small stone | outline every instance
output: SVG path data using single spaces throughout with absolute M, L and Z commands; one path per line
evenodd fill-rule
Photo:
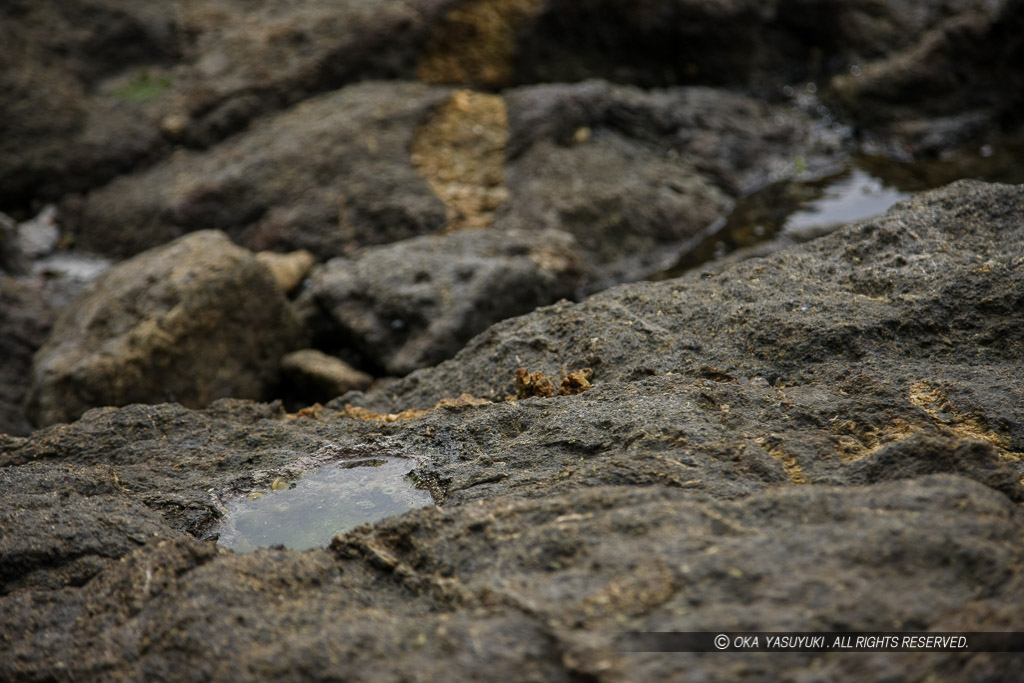
M 314 256 L 306 250 L 299 250 L 283 254 L 269 251 L 262 251 L 256 254 L 256 258 L 268 268 L 281 290 L 286 293 L 291 292 L 302 282 L 315 262 Z
M 339 359 L 314 349 L 305 349 L 283 356 L 281 363 L 282 373 L 298 392 L 311 401 L 316 400 L 326 401 L 352 390 L 362 390 L 368 387 L 373 380 L 372 376 L 356 369 Z

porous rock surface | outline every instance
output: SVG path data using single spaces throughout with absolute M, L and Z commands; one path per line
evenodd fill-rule
M 688 676 L 721 681 L 939 675 L 960 680 L 1013 680 L 1020 655 L 996 653 L 803 653 L 723 656 L 624 652 L 624 631 L 771 630 L 1024 630 L 1022 485 L 1021 360 L 1024 189 L 963 181 L 903 203 L 881 218 L 854 225 L 783 255 L 703 269 L 676 280 L 622 286 L 577 304 L 560 304 L 493 326 L 450 361 L 362 395 L 353 393 L 317 411 L 289 417 L 278 405 L 232 400 L 194 411 L 175 404 L 95 409 L 79 420 L 0 442 L 0 471 L 15 494 L 0 501 L 4 574 L 0 600 L 1 675 L 10 680 L 144 678 L 207 680 L 438 678 L 550 680 L 658 680 Z M 227 499 L 323 463 L 359 455 L 415 458 L 417 477 L 441 505 L 357 528 L 334 539 L 327 549 L 231 554 L 205 539 Z M 591 389 L 577 395 L 504 401 L 519 365 L 557 375 L 584 362 L 594 369 Z M 384 410 L 430 405 L 463 392 L 496 399 L 493 403 L 458 401 L 389 421 L 344 409 L 347 402 Z
M 968 149 L 976 162 L 1009 154 L 999 136 L 1020 127 L 1022 0 L 980 0 L 668 0 L 663 2 L 535 0 L 197 0 L 179 3 L 9 0 L 0 4 L 0 536 L 0 680 L 709 680 L 1018 680 L 1021 653 L 630 653 L 625 631 L 816 630 L 1024 631 L 1023 485 L 1024 189 L 966 181 L 912 198 L 885 215 L 766 258 L 720 260 L 677 280 L 629 284 L 665 267 L 753 190 L 782 197 L 867 151 L 872 167 Z M 300 481 L 317 466 L 405 459 L 436 505 L 347 531 L 322 548 L 233 553 L 217 544 L 218 525 L 234 504 Z M 35 215 L 48 217 L 45 255 L 19 233 Z M 125 261 L 72 304 L 84 282 L 106 264 L 89 251 Z M 88 277 L 71 277 L 54 259 L 87 265 Z M 51 425 L 34 431 L 20 405 L 30 384 L 29 415 Z
M 47 342 L 35 353 L 26 413 L 38 425 L 75 420 L 88 408 L 139 402 L 176 401 L 195 407 L 229 396 L 263 398 L 276 379 L 280 356 L 295 347 L 302 335 L 297 322 L 269 269 L 251 253 L 231 243 L 222 232 L 202 230 L 124 262 L 104 274 L 59 316 Z
M 297 310 L 322 346 L 334 350 L 352 349 L 363 361 L 398 376 L 452 357 L 472 337 L 498 321 L 574 295 L 582 275 L 582 255 L 573 236 L 562 231 L 533 232 L 497 230 L 467 230 L 439 236 L 428 236 L 365 250 L 349 259 L 333 259 L 315 272 L 297 302 Z

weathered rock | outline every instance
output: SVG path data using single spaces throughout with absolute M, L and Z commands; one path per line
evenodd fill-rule
M 903 203 L 888 214 L 772 257 L 705 269 L 674 281 L 626 285 L 578 304 L 559 304 L 491 327 L 451 361 L 297 417 L 276 406 L 224 400 L 201 412 L 170 405 L 98 409 L 25 438 L 0 440 L 0 473 L 27 497 L 0 497 L 0 519 L 29 513 L 35 540 L 4 527 L 7 594 L 0 599 L 3 677 L 41 679 L 53 676 L 222 680 L 344 676 L 371 679 L 442 675 L 502 680 L 511 668 L 537 679 L 665 680 L 685 675 L 717 680 L 864 676 L 920 677 L 941 671 L 963 680 L 1007 680 L 995 654 L 796 653 L 774 656 L 623 653 L 622 631 L 868 630 L 1021 631 L 1024 596 L 1020 465 L 1024 442 L 1020 386 L 1024 313 L 1022 188 L 963 182 Z M 207 535 L 223 509 L 223 501 L 319 465 L 351 457 L 418 457 L 417 477 L 443 504 L 358 528 L 336 538 L 328 549 L 230 554 L 180 534 Z M 503 398 L 519 366 L 560 377 L 584 359 L 595 371 L 584 393 L 507 402 L 453 401 L 375 420 L 369 409 L 338 410 L 352 401 L 391 410 L 468 392 Z M 70 489 L 114 505 L 116 531 L 90 544 L 47 520 L 91 505 L 51 491 L 66 480 Z M 141 504 L 161 515 L 124 517 Z M 78 547 L 89 548 L 80 564 L 69 558 Z M 158 534 L 140 548 L 138 532 Z
M 570 2 L 559 0 L 194 0 L 183 5 L 145 7 L 127 0 L 9 1 L 0 8 L 0 207 L 22 221 L 60 199 L 60 243 L 127 256 L 197 229 L 220 228 L 257 251 L 307 249 L 318 260 L 346 256 L 317 269 L 298 304 L 318 346 L 373 370 L 400 372 L 440 363 L 288 415 L 282 403 L 228 399 L 194 410 L 176 403 L 90 409 L 73 424 L 52 424 L 25 437 L 0 434 L 0 680 L 1016 680 L 1018 655 L 917 653 L 747 655 L 621 652 L 623 630 L 1024 630 L 1024 190 L 964 182 L 901 204 L 887 215 L 790 250 L 741 263 L 719 262 L 671 282 L 626 285 L 576 304 L 565 302 L 490 325 L 566 296 L 646 276 L 733 201 L 770 181 L 812 175 L 842 161 L 862 132 L 866 149 L 877 134 L 898 141 L 884 151 L 935 153 L 1020 123 L 1021 0 Z M 63 316 L 57 337 L 77 337 L 79 360 L 47 360 L 46 346 L 29 406 L 45 420 L 72 419 L 89 405 L 175 398 L 193 407 L 224 395 L 300 400 L 282 389 L 279 359 L 305 344 L 281 289 L 291 290 L 309 265 L 309 256 L 253 255 L 201 231 L 112 271 Z M 438 505 L 348 531 L 323 549 L 233 554 L 213 542 L 232 505 L 250 492 L 271 494 L 322 465 L 414 459 L 411 481 L 430 491 Z M 0 432 L 27 433 L 29 426 L 12 407 L 22 397 L 31 353 L 75 284 L 0 233 Z M 333 383 L 308 401 L 340 394 L 339 360 L 314 352 L 288 358 L 302 375 Z M 728 84 L 730 93 L 680 84 Z
M 366 389 L 374 379 L 368 374 L 355 369 L 340 359 L 314 349 L 305 349 L 287 354 L 281 361 L 281 368 L 283 379 L 291 394 L 303 397 L 306 402 L 325 402 L 350 391 Z
M 324 4 L 315 0 L 261 0 L 239 4 L 208 0 L 192 4 L 183 14 L 184 28 L 195 36 L 190 53 L 178 71 L 175 87 L 161 123 L 164 135 L 191 146 L 206 147 L 234 133 L 261 114 L 281 109 L 314 95 L 366 79 L 412 79 L 421 44 L 446 7 L 454 0 L 412 0 L 376 2 L 344 0 Z
M 269 269 L 280 290 L 287 293 L 295 290 L 304 279 L 316 261 L 312 254 L 304 250 L 283 254 L 267 251 L 256 253 L 256 258 Z
M 388 242 L 441 229 L 445 221 L 444 206 L 410 163 L 408 148 L 416 126 L 447 93 L 412 83 L 372 83 L 358 85 L 312 99 L 266 121 L 211 151 L 179 154 L 145 172 L 121 179 L 88 196 L 82 215 L 82 244 L 107 253 L 126 254 L 153 247 L 190 230 L 211 228 L 222 229 L 243 245 L 256 250 L 307 250 L 324 259 L 358 246 Z
M 832 88 L 851 116 L 880 134 L 897 137 L 904 148 L 913 154 L 932 155 L 964 143 L 981 139 L 1002 127 L 1009 129 L 1021 125 L 1024 81 L 1024 1 L 1007 0 L 980 11 L 953 14 L 901 51 L 886 54 L 859 69 L 856 74 L 841 74 L 832 79 Z
M 587 255 L 589 292 L 623 281 L 641 279 L 669 265 L 689 239 L 721 218 L 732 208 L 732 199 L 749 193 L 771 181 L 791 177 L 798 171 L 793 159 L 800 157 L 816 169 L 835 164 L 844 157 L 842 138 L 793 109 L 775 107 L 751 98 L 704 88 L 676 88 L 649 92 L 594 80 L 580 84 L 521 87 L 507 95 L 509 114 L 509 160 L 506 177 L 510 199 L 497 216 L 497 227 L 527 229 L 542 227 L 572 231 Z
M 123 489 L 114 470 L 108 466 L 77 467 L 68 463 L 55 467 L 29 464 L 22 467 L 9 469 L 3 474 L 7 500 L 0 513 L 0 578 L 0 595 L 25 587 L 53 589 L 83 585 L 109 563 L 156 539 L 182 536 L 170 528 L 160 515 Z
M 393 374 L 403 374 L 451 357 L 472 337 L 495 322 L 575 294 L 581 276 L 580 253 L 571 235 L 556 231 L 537 232 L 509 231 L 495 229 L 461 231 L 439 236 L 428 236 L 365 250 L 350 259 L 334 259 L 312 275 L 307 289 L 301 295 L 297 303 L 308 328 L 314 330 L 318 346 L 335 351 L 350 348 L 361 354 L 363 362 L 380 367 Z
M 286 301 L 266 267 L 249 252 L 233 245 L 221 232 L 205 231 L 188 236 L 126 262 L 105 274 L 59 317 L 46 344 L 35 354 L 33 381 L 26 405 L 28 415 L 39 425 L 74 420 L 90 407 L 173 400 L 196 408 L 218 398 L 232 396 L 258 398 L 277 380 L 279 358 L 297 344 L 300 332 Z
M 30 433 L 32 429 L 22 412 L 22 406 L 31 376 L 32 355 L 44 342 L 55 316 L 44 295 L 41 288 L 0 273 L 0 356 L 4 359 L 0 366 L 0 433 L 19 435 Z
M 861 669 L 864 655 L 847 653 L 731 656 L 627 654 L 620 651 L 622 630 L 889 630 L 910 627 L 968 631 L 992 620 L 1019 631 L 1024 585 L 1013 568 L 1024 559 L 1016 541 L 1024 523 L 1018 508 L 991 490 L 960 478 L 941 476 L 850 490 L 810 487 L 769 492 L 735 503 L 665 488 L 599 488 L 543 500 L 496 499 L 489 504 L 422 511 L 337 538 L 329 551 L 292 552 L 268 550 L 242 555 L 215 555 L 210 545 L 175 540 L 151 543 L 116 562 L 81 589 L 50 593 L 22 590 L 1 598 L 0 623 L 7 638 L 4 677 L 41 677 L 58 670 L 81 679 L 98 675 L 175 680 L 265 680 L 269 678 L 347 676 L 359 681 L 414 676 L 505 680 L 512 666 L 527 679 L 574 680 L 583 675 L 612 680 L 653 680 L 698 675 L 713 680 L 808 676 L 825 666 L 836 675 Z M 929 654 L 910 660 L 901 653 L 873 656 L 880 671 L 915 676 L 940 670 L 967 671 L 981 667 L 992 655 Z M 965 674 L 963 680 L 992 680 Z
M 161 70 L 178 57 L 183 37 L 179 32 L 177 7 L 139 4 L 120 0 L 71 0 L 57 4 L 43 4 L 22 0 L 10 0 L 0 10 L 0 106 L 0 185 L 4 190 L 0 205 L 3 210 L 30 209 L 33 201 L 56 201 L 66 192 L 86 189 L 104 182 L 158 152 L 161 142 L 159 132 L 148 120 L 149 106 L 106 92 L 99 84 L 121 70 L 137 70 L 141 65 Z
M 613 0 L 581 4 L 570 0 L 477 0 L 456 4 L 431 30 L 416 74 L 426 82 L 466 84 L 494 88 L 537 82 L 572 82 L 594 77 L 649 87 L 684 84 L 743 85 L 768 90 L 788 82 L 826 77 L 847 67 L 911 45 L 922 34 L 952 14 L 991 13 L 993 3 L 906 0 L 881 4 L 867 0 L 848 0 L 841 3 L 820 3 L 803 0 L 736 0 L 729 2 L 701 0 L 675 0 L 650 4 Z
M 455 388 L 485 397 L 508 396 L 516 367 L 552 371 L 560 366 L 595 368 L 594 385 L 669 373 L 727 383 L 761 376 L 776 387 L 807 386 L 804 380 L 863 383 L 866 390 L 898 391 L 924 405 L 931 391 L 945 396 L 950 381 L 978 383 L 971 395 L 950 396 L 952 421 L 980 411 L 986 424 L 1003 434 L 1021 451 L 1024 435 L 1009 409 L 1021 396 L 1008 385 L 1006 368 L 1022 354 L 1024 283 L 1019 266 L 1024 197 L 1019 187 L 963 181 L 899 204 L 884 216 L 845 228 L 795 250 L 726 267 L 710 265 L 686 278 L 613 289 L 579 304 L 562 303 L 495 326 L 473 340 L 453 361 L 416 373 L 387 391 L 402 407 L 427 407 Z M 960 350 L 982 340 L 986 367 Z M 917 363 L 942 360 L 922 373 Z M 857 379 L 871 367 L 867 380 Z
M 311 96 L 361 79 L 412 77 L 423 39 L 450 0 L 419 0 L 396 2 L 259 0 L 244 3 L 198 0 L 179 6 L 142 5 L 124 0 L 69 0 L 57 6 L 14 0 L 0 8 L 0 78 L 6 94 L 0 105 L 5 134 L 0 135 L 0 183 L 5 189 L 0 210 L 23 209 L 40 200 L 53 200 L 70 191 L 83 191 L 98 187 L 126 170 L 166 156 L 176 143 L 205 148 L 243 129 L 258 115 L 279 110 Z

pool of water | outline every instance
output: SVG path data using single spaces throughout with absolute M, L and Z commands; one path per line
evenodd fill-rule
M 385 457 L 342 461 L 305 472 L 301 477 L 290 480 L 275 479 L 269 487 L 242 495 L 226 503 L 224 515 L 213 532 L 219 535 L 218 544 L 240 553 L 278 545 L 297 550 L 326 546 L 334 536 L 363 524 L 431 505 L 433 501 L 428 491 L 417 488 L 409 475 L 416 463 L 408 458 Z
M 651 277 L 655 281 L 677 277 L 691 269 L 740 249 L 766 243 L 773 240 L 804 241 L 828 233 L 842 225 L 882 214 L 894 204 L 920 191 L 937 188 L 962 178 L 1017 184 L 1024 183 L 1024 137 L 1014 137 L 949 154 L 944 158 L 910 162 L 899 162 L 886 157 L 864 155 L 854 156 L 841 172 L 826 177 L 803 181 L 785 181 L 770 185 L 749 196 L 739 199 L 728 217 L 711 226 L 685 246 L 674 265 Z

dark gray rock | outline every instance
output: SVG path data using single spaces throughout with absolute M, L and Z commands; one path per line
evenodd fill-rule
M 547 228 L 571 231 L 585 252 L 588 269 L 585 286 L 589 293 L 623 281 L 639 280 L 669 265 L 692 237 L 727 215 L 735 198 L 798 173 L 794 160 L 801 157 L 808 168 L 819 170 L 839 163 L 845 156 L 843 138 L 790 107 L 778 107 L 741 95 L 704 88 L 674 88 L 649 92 L 596 80 L 578 84 L 557 84 L 523 87 L 508 93 L 509 129 L 507 176 L 509 199 L 495 222 L 498 227 L 525 229 Z
M 901 203 L 881 217 L 847 227 L 796 249 L 728 266 L 710 266 L 679 279 L 619 287 L 594 296 L 580 304 L 561 303 L 494 326 L 468 344 L 453 361 L 414 374 L 386 391 L 401 407 L 427 407 L 455 389 L 488 398 L 512 394 L 512 375 L 520 365 L 552 374 L 561 367 L 594 367 L 594 385 L 669 373 L 726 385 L 759 376 L 781 390 L 794 386 L 810 392 L 809 381 L 861 383 L 859 391 L 895 392 L 904 395 L 956 392 L 964 404 L 949 396 L 957 413 L 983 412 L 987 424 L 1007 435 L 1016 451 L 1024 444 L 1024 437 L 1009 408 L 1021 399 L 1007 379 L 1022 351 L 1024 286 L 1019 265 L 1024 197 L 1019 187 L 963 181 Z M 967 382 L 978 387 L 969 394 L 947 387 L 946 381 Z M 981 342 L 976 356 L 961 349 Z
M 150 120 L 152 113 L 148 106 L 102 92 L 101 82 L 122 70 L 137 71 L 141 66 L 161 70 L 177 58 L 184 38 L 179 31 L 179 9 L 170 6 L 140 5 L 122 0 L 71 0 L 55 5 L 13 0 L 0 7 L 0 88 L 5 94 L 0 103 L 0 187 L 4 187 L 0 210 L 31 210 L 33 202 L 58 200 L 66 192 L 80 191 L 102 183 L 160 152 L 161 142 L 159 131 Z
M 771 181 L 792 177 L 795 173 L 794 158 L 802 155 L 810 168 L 832 165 L 843 155 L 843 138 L 799 111 L 728 91 L 699 87 L 686 87 L 646 90 L 594 80 L 581 83 L 540 85 L 515 89 L 507 95 L 509 114 L 509 157 L 514 160 L 527 154 L 531 148 L 545 141 L 565 148 L 586 147 L 585 142 L 611 139 L 628 148 L 638 170 L 643 159 L 677 165 L 680 173 L 696 171 L 731 196 L 746 195 Z
M 653 4 L 619 0 L 581 3 L 570 0 L 488 0 L 455 7 L 432 31 L 420 63 L 419 77 L 435 82 L 460 83 L 492 88 L 528 83 L 553 83 L 598 78 L 648 87 L 685 84 L 747 86 L 770 91 L 787 82 L 816 80 L 878 56 L 904 48 L 952 14 L 991 14 L 994 4 L 955 0 L 904 0 L 882 3 L 865 0 L 823 3 L 800 0 L 669 0 Z
M 363 245 L 383 243 L 442 229 L 445 219 L 444 207 L 410 163 L 408 148 L 417 124 L 446 96 L 445 91 L 411 83 L 371 83 L 354 86 L 316 98 L 260 123 L 250 131 L 209 151 L 178 154 L 145 172 L 125 177 L 89 195 L 82 211 L 81 243 L 107 253 L 125 255 L 153 247 L 190 230 L 213 228 L 224 230 L 241 244 L 255 250 L 283 250 L 306 249 L 323 259 Z
M 317 401 L 324 402 L 353 390 L 361 390 L 367 388 L 374 379 L 368 374 L 357 370 L 338 358 L 326 354 L 314 349 L 304 349 L 287 354 L 281 360 L 281 370 L 287 393 L 305 398 L 307 402 Z
M 268 269 L 249 252 L 232 244 L 223 233 L 203 230 L 125 262 L 103 275 L 59 317 L 48 339 L 34 358 L 32 387 L 26 400 L 26 413 L 40 425 L 73 420 L 90 407 L 175 400 L 195 408 L 227 396 L 261 398 L 277 380 L 279 358 L 298 344 L 301 330 Z
M 22 405 L 30 383 L 33 353 L 44 343 L 55 316 L 41 288 L 5 274 L 0 274 L 0 356 L 4 359 L 0 367 L 0 433 L 22 435 L 31 432 L 32 428 L 22 412 Z
M 402 241 L 396 244 L 367 249 L 349 259 L 334 259 L 314 273 L 297 303 L 308 328 L 314 331 L 318 346 L 335 351 L 350 349 L 359 354 L 363 362 L 397 375 L 437 363 L 455 354 L 470 338 L 498 321 L 575 294 L 582 273 L 580 252 L 572 236 L 560 231 L 531 232 L 491 229 L 463 231 Z
M 182 535 L 169 527 L 162 517 L 124 489 L 114 470 L 108 466 L 77 467 L 69 463 L 54 467 L 31 464 L 4 471 L 4 485 L 8 488 L 7 499 L 0 513 L 0 578 L 0 595 L 24 588 L 54 589 L 83 585 L 111 562 L 154 540 Z
M 58 670 L 77 677 L 161 678 L 168 680 L 252 680 L 344 677 L 356 680 L 441 675 L 505 681 L 512 666 L 523 680 L 577 680 L 581 677 L 659 681 L 684 675 L 713 680 L 763 680 L 815 676 L 823 667 L 841 678 L 866 666 L 860 653 L 704 656 L 693 654 L 628 654 L 620 651 L 622 630 L 914 629 L 973 630 L 979 613 L 1019 631 L 1023 585 L 1013 569 L 1022 559 L 1017 539 L 1024 523 L 1017 507 L 991 490 L 958 477 L 934 476 L 903 483 L 841 490 L 814 486 L 768 492 L 739 502 L 722 502 L 689 492 L 664 488 L 602 487 L 539 500 L 494 499 L 488 504 L 418 512 L 336 538 L 330 550 L 215 555 L 211 545 L 177 540 L 153 542 L 112 563 L 83 588 L 58 592 L 20 590 L 1 598 L 0 622 L 7 637 L 3 676 L 42 678 Z M 909 659 L 902 653 L 871 656 L 878 672 L 912 677 L 938 671 L 959 671 L 963 680 L 986 680 L 988 654 L 928 654 Z
M 624 652 L 623 631 L 791 630 L 1023 630 L 1021 454 L 1024 450 L 1020 389 L 1022 322 L 1022 188 L 963 182 L 907 201 L 886 215 L 768 258 L 706 268 L 674 281 L 626 285 L 577 304 L 564 303 L 497 324 L 447 363 L 292 417 L 276 406 L 223 400 L 200 412 L 175 405 L 103 408 L 21 439 L 0 439 L 0 475 L 23 495 L 0 497 L 7 594 L 0 598 L 1 675 L 7 679 L 48 677 L 231 680 L 346 677 L 360 679 L 450 676 L 499 681 L 513 668 L 525 679 L 760 680 L 864 677 L 918 678 L 940 672 L 963 681 L 1012 680 L 996 654 L 853 653 L 709 656 Z M 233 554 L 182 534 L 207 537 L 230 499 L 339 459 L 389 456 L 415 458 L 417 479 L 442 504 L 354 529 L 322 549 Z M 438 401 L 467 391 L 500 399 L 511 392 L 515 367 L 538 368 L 556 378 L 584 362 L 594 369 L 591 388 L 583 393 L 506 402 Z M 112 530 L 91 531 L 99 504 L 111 508 Z M 78 524 L 54 524 L 80 513 Z
M 326 4 L 314 1 L 266 0 L 245 3 L 199 0 L 183 5 L 143 5 L 125 0 L 70 0 L 57 6 L 14 0 L 0 8 L 0 82 L 6 95 L 0 103 L 0 183 L 5 189 L 0 210 L 29 209 L 33 202 L 55 200 L 70 192 L 89 191 L 120 175 L 166 157 L 176 146 L 207 147 L 243 130 L 254 118 L 292 105 L 308 97 L 366 78 L 412 78 L 423 39 L 451 0 L 415 0 L 411 2 L 348 0 Z M 151 241 L 130 253 L 156 245 Z M 69 197 L 66 207 L 78 205 Z
M 902 148 L 918 155 L 933 156 L 955 146 L 982 141 L 1000 129 L 1014 129 L 1023 122 L 1024 62 L 1024 1 L 1005 0 L 981 11 L 957 13 L 947 18 L 902 50 L 885 54 L 865 65 L 855 74 L 840 74 L 831 80 L 832 89 L 851 116 L 880 135 L 895 137 Z

